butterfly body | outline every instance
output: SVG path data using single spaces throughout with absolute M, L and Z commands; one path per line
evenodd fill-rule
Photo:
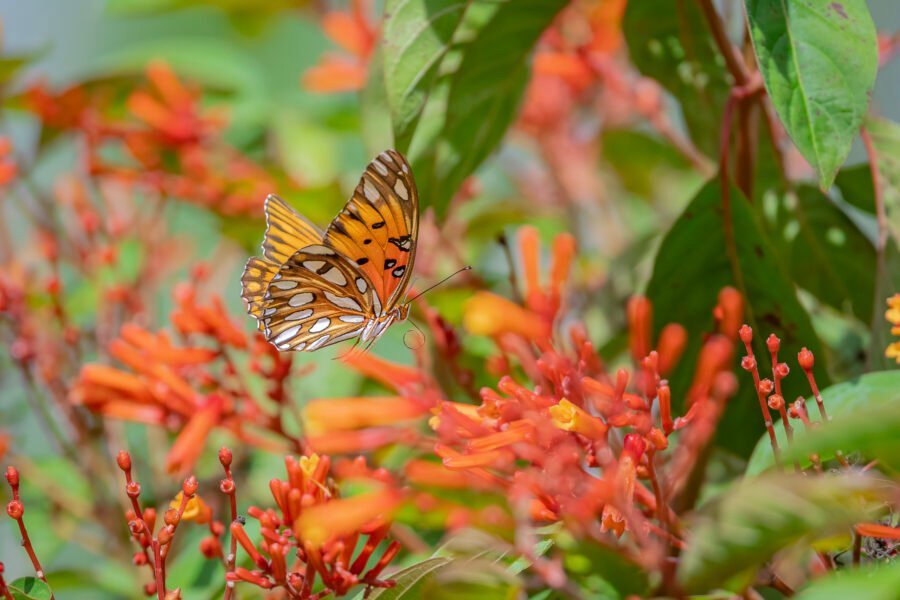
M 267 197 L 265 208 L 268 226 L 263 244 L 263 256 L 249 259 L 242 278 L 242 297 L 267 339 L 281 350 L 310 351 L 356 337 L 362 342 L 375 341 L 394 322 L 406 320 L 410 305 L 403 303 L 414 264 L 418 223 L 418 195 L 408 163 L 398 152 L 387 150 L 374 159 L 368 166 L 348 203 L 323 233 L 276 196 Z

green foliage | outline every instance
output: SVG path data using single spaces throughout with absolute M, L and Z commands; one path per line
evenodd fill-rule
M 836 598 L 865 598 L 869 600 L 894 600 L 897 596 L 897 591 L 900 587 L 900 561 L 889 565 L 870 565 L 860 569 L 833 572 L 817 580 L 794 596 L 798 600 L 832 600 Z
M 896 403 L 897 391 L 900 387 L 900 371 L 885 371 L 865 374 L 857 379 L 836 384 L 821 390 L 827 413 L 832 420 L 810 432 L 797 425 L 794 444 L 789 447 L 780 421 L 774 424 L 779 445 L 783 452 L 790 447 L 783 459 L 786 463 L 794 459 L 808 463 L 808 456 L 817 451 L 823 461 L 834 456 L 835 449 L 847 452 L 858 451 L 870 458 L 877 458 L 896 463 L 891 456 L 891 449 L 896 448 L 900 435 L 900 419 L 897 415 Z M 768 435 L 762 435 L 759 440 L 747 466 L 747 475 L 754 475 L 774 466 L 774 457 Z M 811 420 L 819 420 L 819 413 L 814 398 L 810 397 L 806 401 Z
M 386 97 L 391 111 L 396 148 L 410 157 L 422 198 L 443 214 L 456 190 L 496 147 L 515 117 L 528 77 L 527 58 L 539 36 L 566 3 L 560 0 L 531 0 L 515 2 L 399 1 L 387 4 L 386 32 L 383 54 Z
M 864 0 L 844 0 L 830 3 L 801 0 L 745 0 L 754 48 L 769 96 L 788 132 L 800 152 L 818 172 L 820 186 L 824 189 L 830 187 L 838 170 L 845 159 L 865 117 L 878 66 L 876 31 Z
M 748 480 L 730 489 L 700 511 L 687 542 L 678 575 L 680 580 L 688 591 L 705 591 L 743 573 L 756 569 L 777 552 L 806 537 L 819 538 L 842 531 L 857 521 L 872 515 L 884 491 L 876 479 L 854 474 L 830 475 L 806 478 L 779 474 Z
M 433 575 L 450 564 L 452 559 L 444 557 L 435 557 L 415 564 L 390 576 L 396 583 L 395 587 L 377 589 L 368 596 L 372 600 L 398 600 L 402 599 L 413 600 L 422 596 L 416 592 L 418 584 L 428 577 Z
M 693 0 L 643 0 L 628 3 L 623 28 L 631 59 L 641 73 L 656 80 L 679 101 L 685 121 L 695 143 L 704 151 L 712 154 L 717 149 L 723 108 L 728 97 L 731 82 L 723 61 L 697 2 Z
M 737 288 L 746 299 L 745 320 L 755 331 L 755 353 L 761 357 L 769 356 L 763 341 L 768 333 L 774 333 L 782 339 L 782 359 L 793 359 L 804 345 L 819 355 L 821 347 L 808 315 L 797 299 L 795 287 L 784 269 L 783 261 L 763 231 L 755 212 L 737 189 L 731 188 L 727 213 L 723 202 L 719 182 L 715 180 L 704 186 L 673 225 L 659 247 L 647 293 L 654 305 L 654 326 L 657 333 L 668 323 L 680 323 L 689 331 L 689 341 L 684 360 L 672 377 L 673 398 L 682 397 L 690 384 L 696 359 L 704 335 L 714 330 L 713 310 L 717 302 L 717 292 L 727 285 Z M 749 454 L 763 426 L 752 385 L 743 385 L 738 395 L 730 403 L 718 432 L 718 440 L 724 447 L 745 456 Z M 786 397 L 795 397 L 802 389 L 803 381 L 786 380 Z M 815 373 L 821 384 L 829 380 L 821 362 Z
M 34 577 L 24 577 L 7 584 L 14 600 L 49 600 L 53 595 L 52 591 L 48 584 Z

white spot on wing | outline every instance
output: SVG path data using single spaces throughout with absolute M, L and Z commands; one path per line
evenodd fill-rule
M 302 326 L 298 325 L 287 329 L 278 335 L 274 340 L 275 343 L 280 345 L 286 342 L 298 334 Z
M 388 168 L 377 158 L 373 162 L 374 167 L 381 175 L 386 176 L 389 174 Z
M 379 193 L 370 181 L 366 180 L 363 187 L 366 198 L 371 202 L 376 202 L 380 197 Z
M 275 313 L 277 310 L 277 309 L 273 307 L 265 310 L 263 314 L 265 315 L 263 316 L 269 316 Z
M 364 317 L 360 315 L 341 315 L 339 318 L 340 321 L 347 323 L 361 323 L 365 321 Z
M 313 293 L 307 292 L 301 292 L 291 297 L 288 304 L 293 307 L 298 307 L 303 306 L 313 301 L 314 297 Z
M 295 312 L 285 317 L 285 320 L 290 321 L 302 320 L 307 318 L 312 315 L 314 311 L 311 309 L 306 309 L 299 311 Z
M 325 261 L 319 261 L 312 260 L 308 261 L 305 261 L 302 263 L 304 268 L 310 271 L 315 272 L 320 268 L 326 264 Z
M 390 154 L 386 151 L 384 151 L 379 154 L 379 158 L 381 158 L 385 163 L 389 165 L 394 164 L 394 161 Z
M 319 319 L 310 327 L 309 332 L 312 333 L 318 333 L 328 328 L 331 322 L 329 318 L 323 317 Z
M 326 291 L 325 296 L 331 303 L 338 307 L 346 309 L 362 311 L 362 307 L 351 297 L 344 297 L 335 295 L 330 292 Z
M 404 200 L 408 200 L 409 198 L 408 191 L 402 180 L 398 178 L 395 183 L 394 188 L 395 192 Z
M 322 276 L 330 282 L 340 286 L 345 286 L 347 282 L 346 278 L 340 270 L 334 267 L 330 269 Z
M 294 281 L 279 281 L 272 284 L 272 286 L 280 290 L 288 290 L 293 289 L 298 286 L 298 282 Z
M 320 337 L 311 343 L 308 348 L 310 350 L 315 350 L 324 345 L 326 341 L 331 337 L 327 334 Z
M 307 344 L 306 342 L 303 342 L 294 347 L 294 350 L 297 351 L 303 351 L 305 348 Z
M 358 277 L 355 282 L 356 282 L 356 286 L 360 293 L 365 293 L 368 287 L 366 282 L 364 278 L 360 277 Z
M 314 245 L 303 248 L 302 251 L 307 254 L 327 256 L 331 256 L 335 255 L 335 251 L 332 249 L 322 245 Z

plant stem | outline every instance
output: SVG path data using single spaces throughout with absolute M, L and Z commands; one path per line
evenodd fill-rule
M 868 370 L 873 368 L 872 362 L 875 356 L 881 356 L 887 343 L 884 334 L 885 328 L 881 310 L 886 294 L 885 288 L 889 275 L 887 268 L 886 254 L 889 231 L 881 181 L 878 169 L 878 156 L 870 134 L 864 126 L 860 133 L 868 158 L 873 187 L 873 193 L 876 212 L 877 234 L 875 247 L 876 251 L 876 275 L 874 293 L 874 306 L 872 319 L 869 351 L 866 362 Z

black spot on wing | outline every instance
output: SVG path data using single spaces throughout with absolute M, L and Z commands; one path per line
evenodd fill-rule
M 394 259 L 386 259 L 384 263 L 384 269 L 387 270 L 393 268 L 396 264 L 397 261 Z
M 385 226 L 385 221 L 381 221 L 379 222 L 373 223 L 371 226 L 372 229 L 379 229 Z
M 364 257 L 356 260 L 356 263 L 361 266 L 364 265 L 369 262 L 369 259 L 365 257 Z
M 398 278 L 402 277 L 405 271 L 406 267 L 407 266 L 403 265 L 398 267 L 392 271 L 392 275 L 396 278 Z

